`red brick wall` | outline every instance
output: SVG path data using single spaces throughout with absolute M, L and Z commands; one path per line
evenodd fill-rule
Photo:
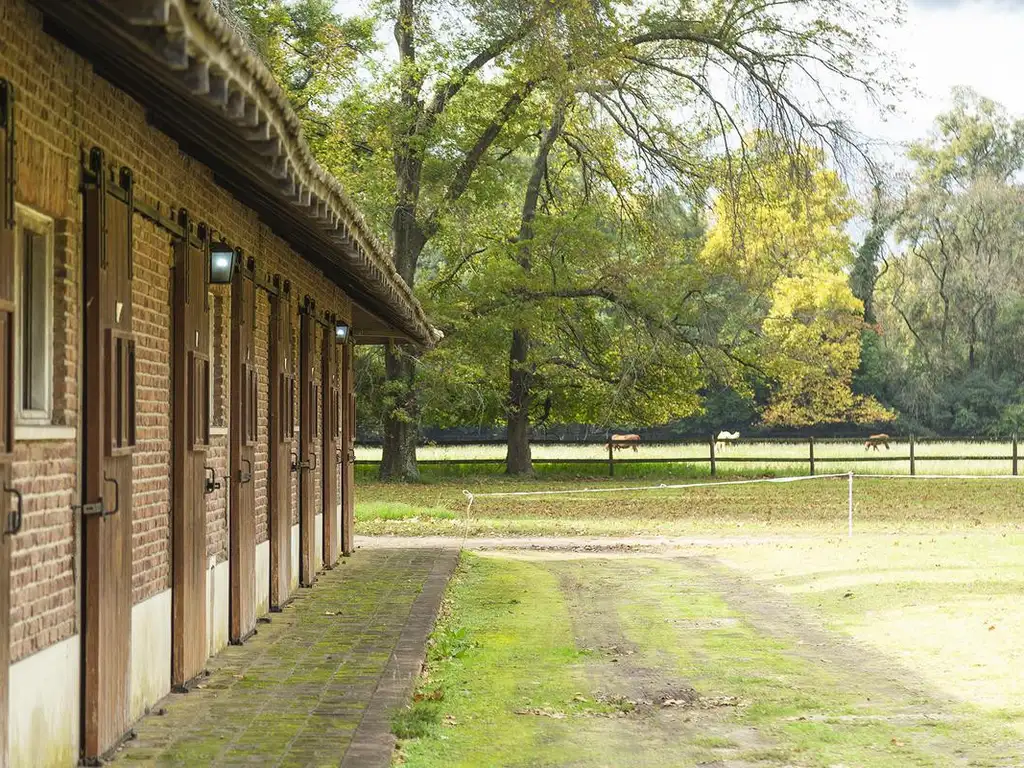
M 254 340 L 255 350 L 255 369 L 257 376 L 257 444 L 255 450 L 254 470 L 256 522 L 256 543 L 268 540 L 269 536 L 267 503 L 268 495 L 268 438 L 269 416 L 269 337 L 270 303 L 265 291 L 257 290 L 256 303 L 256 315 Z
M 133 458 L 133 601 L 138 602 L 166 588 L 170 583 L 169 521 L 171 457 L 171 395 L 169 386 L 170 370 L 170 266 L 172 259 L 171 243 L 164 232 L 151 223 L 137 217 L 133 227 L 134 235 L 133 328 L 137 344 L 136 446 Z
M 81 235 L 80 157 L 94 145 L 104 149 L 108 163 L 133 169 L 136 196 L 167 210 L 183 207 L 256 259 L 258 274 L 281 273 L 292 280 L 293 308 L 308 293 L 321 311 L 327 308 L 349 319 L 350 303 L 342 292 L 289 249 L 257 216 L 214 183 L 212 171 L 180 151 L 175 142 L 147 124 L 143 107 L 94 73 L 86 61 L 43 32 L 40 14 L 23 0 L 0 0 L 0 76 L 10 80 L 17 92 L 17 201 L 55 218 L 54 353 L 54 424 L 78 426 L 79 286 Z M 134 318 L 138 360 L 138 444 L 134 458 L 133 599 L 137 602 L 170 587 L 170 296 L 171 240 L 167 233 L 136 215 L 134 224 L 136 277 L 133 288 Z M 12 541 L 12 660 L 17 660 L 77 632 L 76 580 L 77 520 L 70 507 L 77 500 L 79 458 L 76 440 L 24 443 L 17 446 L 13 480 L 25 494 L 24 528 Z M 260 410 L 260 444 L 257 450 L 257 540 L 266 540 L 266 356 L 268 304 L 262 296 L 256 305 Z M 216 342 L 214 424 L 226 426 L 229 385 L 230 303 L 220 288 L 213 307 Z M 208 555 L 223 560 L 227 554 L 226 487 L 208 497 Z M 227 474 L 227 435 L 214 434 L 209 459 L 220 477 Z M 318 385 L 320 347 L 313 345 Z M 319 470 L 314 498 L 320 506 Z M 293 487 L 293 518 L 297 520 L 297 502 Z M 299 322 L 294 320 L 296 356 Z

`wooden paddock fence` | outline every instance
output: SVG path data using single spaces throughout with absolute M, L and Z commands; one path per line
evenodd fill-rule
M 717 450 L 715 435 L 705 439 L 694 438 L 671 441 L 654 441 L 640 444 L 638 453 L 651 446 L 705 446 L 708 454 L 701 456 L 669 457 L 617 457 L 615 448 L 605 441 L 570 441 L 536 440 L 531 445 L 607 446 L 607 458 L 533 458 L 533 465 L 578 464 L 606 464 L 608 477 L 614 477 L 616 465 L 643 464 L 708 464 L 711 476 L 717 475 L 719 464 L 760 464 L 766 463 L 805 464 L 813 477 L 819 464 L 860 463 L 864 462 L 907 463 L 910 475 L 915 475 L 917 461 L 944 461 L 1009 462 L 1014 476 L 1018 475 L 1019 463 L 1018 439 L 1015 433 L 1009 442 L 1009 455 L 920 455 L 916 447 L 938 442 L 972 443 L 998 443 L 995 439 L 978 437 L 940 438 L 894 438 L 889 441 L 893 446 L 907 446 L 905 454 L 885 448 L 860 456 L 815 456 L 815 445 L 861 442 L 864 438 L 750 438 L 745 442 L 787 445 L 807 445 L 807 456 L 728 456 Z M 462 458 L 420 459 L 416 462 L 422 466 L 466 465 L 492 465 L 505 463 L 505 457 L 490 458 Z M 448 442 L 425 444 L 420 447 L 505 446 L 504 440 L 460 440 Z M 355 465 L 380 465 L 378 459 L 357 459 Z M 362 443 L 356 447 L 377 447 L 372 444 Z

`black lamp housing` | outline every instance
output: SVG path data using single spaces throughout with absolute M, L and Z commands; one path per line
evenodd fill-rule
M 346 343 L 349 339 L 350 335 L 350 329 L 349 325 L 341 321 L 337 321 L 335 324 L 335 338 L 337 343 L 342 344 Z
M 236 260 L 236 251 L 226 243 L 221 241 L 212 244 L 210 249 L 209 280 L 210 284 L 231 284 Z

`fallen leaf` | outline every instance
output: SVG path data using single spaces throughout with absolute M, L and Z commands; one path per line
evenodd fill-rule
M 417 692 L 413 697 L 413 701 L 438 701 L 444 699 L 444 693 L 442 689 L 437 689 L 427 692 Z
M 565 713 L 543 708 L 530 707 L 524 709 L 514 710 L 514 714 L 521 715 L 530 715 L 548 717 L 554 719 L 563 719 L 566 717 Z

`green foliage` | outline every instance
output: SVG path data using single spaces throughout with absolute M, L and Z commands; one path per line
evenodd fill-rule
M 896 233 L 902 251 L 887 261 L 888 270 L 879 284 L 881 339 L 892 404 L 912 419 L 934 430 L 956 434 L 1005 433 L 1012 428 L 1024 385 L 1024 368 L 1021 364 L 1024 270 L 1020 245 L 1024 238 L 1024 193 L 1017 178 L 1024 167 L 1024 120 L 1010 118 L 1000 106 L 968 90 L 955 90 L 952 109 L 938 117 L 930 139 L 914 144 L 907 155 L 917 164 Z

